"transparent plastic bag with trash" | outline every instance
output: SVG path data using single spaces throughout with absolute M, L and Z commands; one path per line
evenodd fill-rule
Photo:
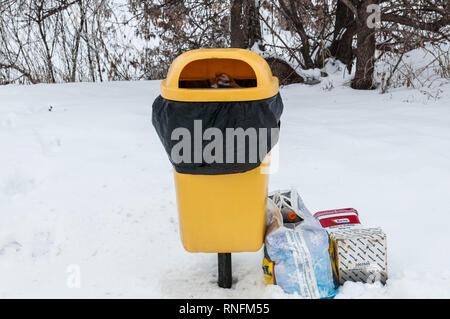
M 337 294 L 337 279 L 330 255 L 330 242 L 328 233 L 312 215 L 306 207 L 295 189 L 287 191 L 276 191 L 269 194 L 267 209 L 267 226 L 265 239 L 263 267 L 264 275 L 268 284 L 274 284 L 280 286 L 286 293 L 298 295 L 303 298 L 319 299 L 332 298 Z M 297 218 L 293 218 L 295 213 Z

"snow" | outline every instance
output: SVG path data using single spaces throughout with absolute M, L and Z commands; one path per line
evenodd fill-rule
M 172 169 L 151 123 L 151 105 L 159 90 L 159 81 L 133 82 L 88 83 L 0 87 L 0 298 L 20 297 L 95 298 L 289 298 L 279 287 L 265 286 L 261 269 L 262 252 L 233 254 L 234 283 L 231 290 L 217 288 L 217 256 L 213 254 L 191 254 L 184 251 L 180 241 Z M 355 91 L 345 85 L 346 78 L 330 77 L 317 86 L 293 85 L 280 90 L 286 107 L 282 120 L 279 170 L 271 177 L 270 190 L 296 187 L 311 211 L 350 207 L 358 209 L 362 223 L 369 227 L 381 226 L 388 235 L 389 280 L 386 286 L 347 282 L 336 298 L 450 298 L 449 212 L 450 200 L 450 86 L 441 86 L 440 98 L 433 98 L 419 90 L 399 88 L 382 95 L 377 91 Z M 71 285 L 74 268 L 79 270 L 79 287 Z

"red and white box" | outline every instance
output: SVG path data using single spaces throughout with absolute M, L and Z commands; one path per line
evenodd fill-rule
M 353 208 L 344 208 L 342 209 L 338 209 L 322 211 L 317 212 L 314 216 L 320 223 L 323 227 L 330 231 L 334 229 L 344 229 L 356 227 L 360 228 L 361 226 L 357 210 Z

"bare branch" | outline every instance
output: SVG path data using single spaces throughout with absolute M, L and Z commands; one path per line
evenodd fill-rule
M 5 64 L 0 62 L 0 68 L 9 69 L 13 69 L 17 71 L 18 71 L 29 80 L 32 84 L 36 84 L 39 83 L 39 80 L 35 79 L 31 74 L 31 73 L 24 69 L 16 65 L 12 64 Z
M 450 16 L 448 15 L 444 16 L 442 19 L 429 23 L 418 21 L 407 17 L 394 14 L 381 14 L 382 21 L 392 22 L 397 23 L 417 29 L 438 33 L 442 27 L 447 26 L 450 22 Z

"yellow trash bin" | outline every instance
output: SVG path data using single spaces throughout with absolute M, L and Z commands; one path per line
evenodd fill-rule
M 278 139 L 279 120 L 283 106 L 278 91 L 278 79 L 272 75 L 270 68 L 264 59 L 254 52 L 241 49 L 200 49 L 186 52 L 174 60 L 165 79 L 161 82 L 161 95 L 154 101 L 152 121 L 175 169 L 174 173 L 182 243 L 185 249 L 190 252 L 227 253 L 259 250 L 263 244 L 266 216 L 265 211 L 268 183 L 269 152 Z M 223 133 L 221 141 L 215 134 L 214 136 L 216 163 L 204 158 L 208 144 L 213 142 L 212 136 L 204 138 L 208 128 L 219 135 Z M 244 132 L 240 151 L 245 153 L 239 162 L 239 150 L 228 147 L 225 142 L 235 145 L 239 143 L 239 137 L 227 132 Z M 257 149 L 258 159 L 252 161 L 252 147 Z M 181 144 L 186 147 L 175 156 L 174 149 L 179 150 Z M 181 136 L 185 138 L 190 137 L 190 141 L 181 141 Z M 203 158 L 195 160 L 198 154 Z M 181 130 L 174 136 L 176 129 Z M 224 154 L 219 153 L 220 146 Z M 197 151 L 197 155 L 188 152 Z M 257 138 L 253 139 L 255 131 Z

